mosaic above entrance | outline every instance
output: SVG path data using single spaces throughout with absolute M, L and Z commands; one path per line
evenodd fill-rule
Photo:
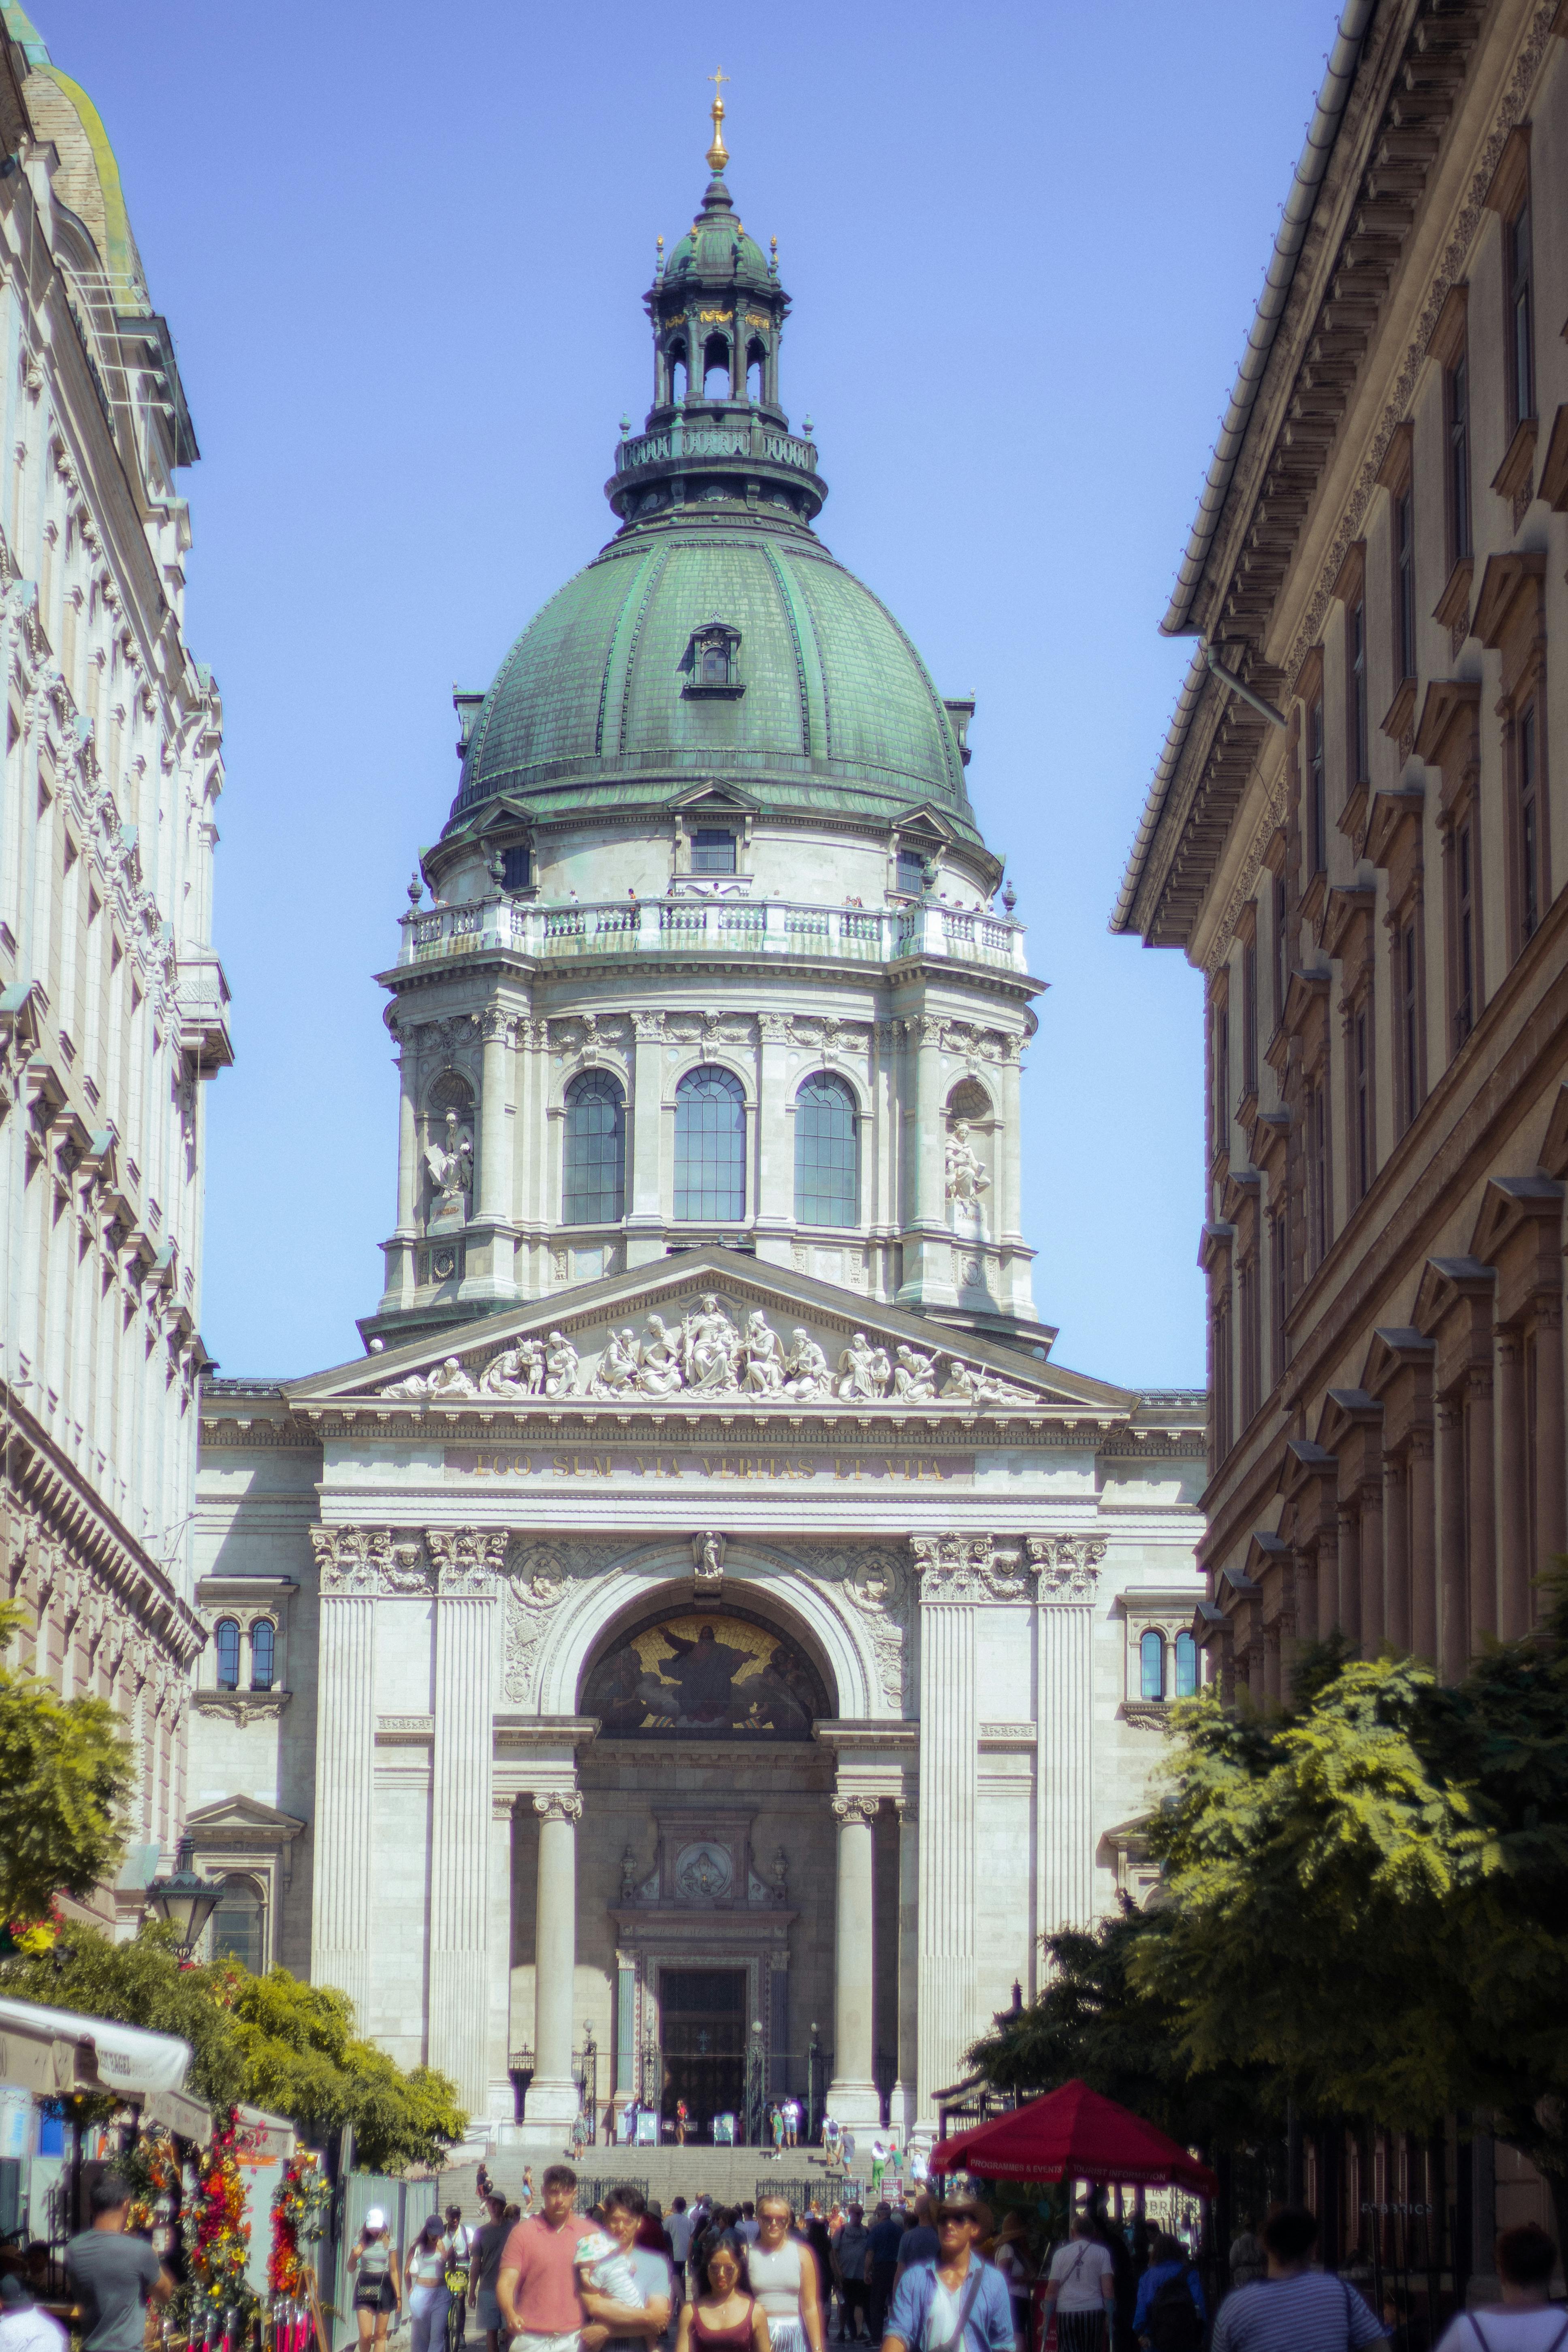
M 604 1735 L 657 1738 L 689 1737 L 751 1741 L 809 1738 L 814 1719 L 827 1711 L 822 1686 L 802 1654 L 772 1628 L 733 1612 L 688 1611 L 669 1612 L 631 1631 L 590 1673 L 583 1694 L 583 1712 L 599 1718 Z

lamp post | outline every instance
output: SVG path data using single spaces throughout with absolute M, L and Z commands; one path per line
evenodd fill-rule
M 751 2027 L 751 2039 L 747 2055 L 746 2106 L 746 2129 L 748 2143 L 760 2146 L 763 2137 L 765 2089 L 764 2060 L 762 2021 L 753 2018 Z
M 810 2027 L 810 2039 L 807 2056 L 808 2063 L 807 2143 L 815 2145 L 819 2137 L 822 2119 L 820 2111 L 822 2050 L 817 2021 L 812 2021 Z
M 194 1840 L 187 1832 L 179 1841 L 174 1874 L 151 1881 L 145 1891 L 148 1906 L 174 1929 L 174 1950 L 182 1962 L 189 1962 L 224 1891 L 221 1883 L 200 1877 L 194 1869 Z

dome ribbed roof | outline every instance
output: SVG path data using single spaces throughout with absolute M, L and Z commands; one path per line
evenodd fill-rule
M 453 821 L 498 793 L 528 797 L 542 816 L 666 800 L 703 778 L 729 779 L 769 809 L 858 814 L 889 824 L 911 805 L 929 801 L 976 842 L 954 728 L 920 656 L 885 605 L 798 526 L 713 518 L 630 530 L 560 589 L 513 645 L 490 688 L 470 735 Z M 741 633 L 734 666 L 739 696 L 690 695 L 692 635 L 714 619 Z

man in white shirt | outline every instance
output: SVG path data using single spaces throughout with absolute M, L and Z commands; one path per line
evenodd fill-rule
M 1055 2317 L 1059 2352 L 1096 2352 L 1107 2339 L 1114 2313 L 1114 2268 L 1110 2250 L 1096 2239 L 1091 2216 L 1082 2211 L 1074 2214 L 1069 2242 L 1057 2249 L 1051 2262 L 1046 2292 L 1046 2326 Z
M 50 2315 L 38 2308 L 25 2280 L 13 2273 L 0 2276 L 0 2352 L 66 2352 L 67 2333 Z
M 686 2198 L 677 2195 L 664 2225 L 670 2241 L 674 2268 L 674 2294 L 671 2315 L 679 2313 L 685 2296 L 686 2269 L 694 2231 L 693 2217 L 688 2210 Z

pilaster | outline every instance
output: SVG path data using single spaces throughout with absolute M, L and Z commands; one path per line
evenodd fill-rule
M 310 1528 L 319 1576 L 318 1730 L 313 1832 L 312 1981 L 339 1987 L 353 2001 L 360 2032 L 366 2029 L 370 1990 L 370 1951 L 374 1920 L 372 1823 L 374 1816 L 374 1599 L 393 1542 L 387 1530 Z
M 472 2115 L 485 2112 L 489 2088 L 489 1839 L 475 1835 L 491 1800 L 492 1701 L 496 1578 L 505 1561 L 507 1530 L 430 1530 L 425 1540 L 437 1570 L 429 1956 L 429 2063 L 457 2081 L 462 2104 Z
M 1094 1910 L 1093 1731 L 1092 1639 L 1103 1539 L 1064 1535 L 1028 1538 L 1026 1550 L 1037 1580 L 1037 1933 L 1047 1935 L 1089 1923 Z

